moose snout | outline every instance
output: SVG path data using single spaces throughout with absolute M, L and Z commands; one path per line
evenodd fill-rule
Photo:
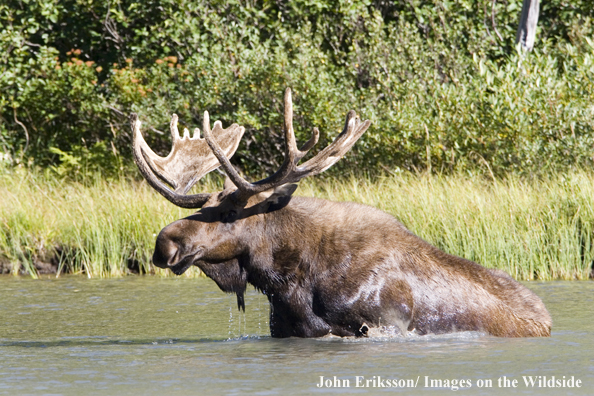
M 161 232 L 157 238 L 157 239 L 153 256 L 152 260 L 154 265 L 160 268 L 168 268 L 176 264 L 175 259 L 179 248 L 178 244 L 163 235 Z

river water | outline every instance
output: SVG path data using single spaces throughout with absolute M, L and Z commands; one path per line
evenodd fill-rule
M 290 395 L 294 394 L 395 393 L 411 395 L 433 395 L 459 393 L 470 395 L 528 394 L 537 395 L 594 395 L 594 282 L 559 282 L 527 283 L 544 301 L 553 317 L 554 326 L 551 338 L 505 339 L 470 333 L 441 336 L 413 336 L 394 338 L 340 339 L 271 339 L 268 327 L 268 305 L 265 298 L 251 289 L 246 297 L 246 314 L 238 313 L 235 296 L 223 294 L 210 279 L 136 277 L 98 280 L 75 277 L 36 280 L 2 276 L 0 280 L 0 395 L 212 395 L 229 394 Z M 564 388 L 545 387 L 558 381 Z M 332 387 L 317 387 L 321 383 Z

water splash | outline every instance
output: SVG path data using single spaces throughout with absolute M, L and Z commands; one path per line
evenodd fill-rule
M 228 339 L 235 339 L 239 337 L 240 339 L 245 336 L 248 336 L 248 329 L 246 315 L 245 311 L 240 310 L 233 316 L 233 312 L 236 306 L 236 302 L 232 297 L 229 301 L 229 311 L 228 334 Z
M 431 342 L 454 341 L 459 340 L 466 341 L 490 337 L 485 333 L 473 331 L 468 331 L 443 334 L 420 334 L 415 330 L 407 332 L 403 334 L 399 328 L 394 326 L 383 326 L 375 328 L 370 328 L 367 337 L 342 337 L 330 335 L 316 339 L 322 341 L 338 341 L 350 343 L 353 342 L 359 343 L 360 342 Z

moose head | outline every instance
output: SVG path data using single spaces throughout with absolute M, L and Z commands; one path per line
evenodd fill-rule
M 211 131 L 208 112 L 204 113 L 203 140 L 197 128 L 191 138 L 188 130 L 180 137 L 175 114 L 171 121 L 173 148 L 165 159 L 155 154 L 143 139 L 138 118 L 134 113 L 131 118 L 134 137 L 134 158 L 141 172 L 149 184 L 173 204 L 186 208 L 201 208 L 195 214 L 166 226 L 158 235 L 153 260 L 156 266 L 181 274 L 193 265 L 197 266 L 224 291 L 236 293 L 240 310 L 245 308 L 243 297 L 248 282 L 267 296 L 271 305 L 270 329 L 273 337 L 312 337 L 332 334 L 340 336 L 365 336 L 373 329 L 389 329 L 401 334 L 413 331 L 421 334 L 471 330 L 481 331 L 498 336 L 544 336 L 550 333 L 551 319 L 545 307 L 536 295 L 501 271 L 490 270 L 470 261 L 444 253 L 414 235 L 392 216 L 368 206 L 292 196 L 300 179 L 323 172 L 341 159 L 370 126 L 370 121 L 361 121 L 352 110 L 347 115 L 344 129 L 329 146 L 304 163 L 299 163 L 318 141 L 319 133 L 315 127 L 311 138 L 298 150 L 293 129 L 291 90 L 286 89 L 284 101 L 284 161 L 276 173 L 253 184 L 243 179 L 229 161 L 238 146 L 245 129 L 235 124 L 224 130 L 218 120 Z M 186 195 L 199 179 L 220 165 L 227 175 L 223 191 Z
M 220 121 L 215 122 L 211 131 L 208 111 L 204 111 L 203 126 L 204 138 L 200 138 L 200 132 L 196 127 L 192 138 L 186 128 L 181 138 L 177 127 L 178 117 L 174 113 L 170 124 L 173 146 L 168 156 L 164 158 L 154 153 L 144 140 L 140 129 L 141 125 L 136 114 L 132 114 L 131 118 L 134 140 L 134 159 L 140 171 L 150 185 L 172 203 L 183 208 L 202 208 L 194 216 L 173 223 L 159 233 L 152 262 L 158 267 L 171 269 L 175 274 L 180 275 L 193 265 L 197 265 L 225 291 L 237 293 L 238 306 L 244 310 L 243 296 L 246 286 L 246 276 L 240 269 L 237 258 L 245 247 L 244 239 L 251 237 L 261 238 L 255 229 L 259 214 L 275 211 L 288 203 L 300 179 L 323 172 L 342 158 L 370 126 L 370 121 L 362 122 L 353 110 L 348 113 L 343 131 L 335 138 L 334 142 L 305 163 L 298 166 L 299 161 L 318 143 L 319 130 L 314 127 L 311 138 L 298 150 L 293 127 L 293 111 L 291 89 L 286 89 L 284 99 L 285 157 L 280 169 L 270 177 L 251 184 L 241 177 L 228 159 L 234 154 L 245 131 L 244 127 L 234 124 L 224 130 Z M 185 195 L 202 177 L 221 166 L 228 175 L 222 192 Z

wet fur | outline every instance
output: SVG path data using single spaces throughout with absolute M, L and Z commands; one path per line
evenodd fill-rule
M 236 221 L 220 222 L 226 215 L 225 202 L 204 208 L 196 214 L 176 222 L 163 229 L 157 241 L 154 263 L 170 263 L 173 250 L 179 256 L 190 257 L 223 291 L 236 293 L 241 308 L 247 283 L 251 284 L 267 296 L 271 305 L 270 329 L 272 337 L 317 337 L 332 334 L 340 336 L 363 336 L 370 328 L 387 326 L 403 333 L 411 331 L 421 334 L 435 334 L 459 331 L 481 331 L 495 336 L 510 337 L 549 336 L 552 323 L 544 304 L 536 295 L 502 271 L 487 269 L 471 261 L 444 253 L 413 234 L 393 217 L 375 208 L 353 203 L 341 203 L 312 198 L 292 197 L 275 204 L 257 204 L 240 212 Z

